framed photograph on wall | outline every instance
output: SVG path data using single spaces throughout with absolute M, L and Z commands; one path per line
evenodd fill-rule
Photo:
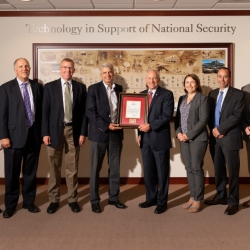
M 90 85 L 100 81 L 100 75 L 99 68 L 103 63 L 108 62 L 114 66 L 114 82 L 123 86 L 123 91 L 127 93 L 139 93 L 146 88 L 145 77 L 148 70 L 153 69 L 158 71 L 160 75 L 160 81 L 159 85 L 172 91 L 174 95 L 176 109 L 179 96 L 184 95 L 183 80 L 186 75 L 190 73 L 197 74 L 201 81 L 202 89 L 204 94 L 208 94 L 210 90 L 217 88 L 216 74 L 223 65 L 230 68 L 233 74 L 233 43 L 171 43 L 117 44 L 83 44 L 79 43 L 75 44 L 69 43 L 50 44 L 46 43 L 35 43 L 33 46 L 33 60 L 34 78 L 44 84 L 60 77 L 60 63 L 63 58 L 71 58 L 75 64 L 75 68 L 74 79 L 83 83 L 88 87 Z

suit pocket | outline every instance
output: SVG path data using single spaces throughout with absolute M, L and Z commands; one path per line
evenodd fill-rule
M 16 129 L 16 125 L 14 124 L 8 124 L 8 128 L 12 130 Z

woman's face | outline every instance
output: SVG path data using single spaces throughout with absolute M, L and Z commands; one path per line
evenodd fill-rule
M 189 94 L 191 94 L 197 92 L 198 86 L 195 80 L 191 77 L 187 77 L 185 80 L 185 86 L 184 86 L 186 90 L 188 93 Z

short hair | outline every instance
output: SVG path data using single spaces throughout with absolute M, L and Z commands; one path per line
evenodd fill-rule
M 223 67 L 225 66 L 222 67 L 218 70 L 217 75 L 218 75 L 219 70 L 224 69 L 222 70 L 227 70 L 228 72 L 229 77 L 231 77 L 231 70 L 227 67 Z
M 185 88 L 185 81 L 187 77 L 190 77 L 196 82 L 197 86 L 197 92 L 203 93 L 202 92 L 202 90 L 199 77 L 195 74 L 189 74 L 185 76 L 183 83 L 185 93 L 187 93 L 187 90 Z
M 69 62 L 73 64 L 73 68 L 74 66 L 74 61 L 72 59 L 68 58 L 64 58 L 61 62 L 60 64 L 61 66 L 62 62 L 66 61 L 64 62 Z
M 155 72 L 158 79 L 159 81 L 160 79 L 160 75 L 158 71 L 153 69 L 149 69 L 147 72 L 148 75 L 149 72 L 153 72 L 151 71 Z
M 14 69 L 15 69 L 17 61 L 22 60 L 26 60 L 27 64 L 28 62 L 29 68 L 30 66 L 29 61 L 25 58 L 18 58 L 14 61 L 14 65 L 13 63 L 14 67 Z
M 101 75 L 102 71 L 103 68 L 107 68 L 111 69 L 112 72 L 114 72 L 114 68 L 112 64 L 110 63 L 104 63 L 100 66 L 99 70 Z

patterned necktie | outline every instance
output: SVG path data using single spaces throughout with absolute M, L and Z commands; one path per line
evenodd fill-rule
M 220 122 L 220 116 L 221 106 L 223 98 L 223 91 L 220 91 L 220 95 L 217 102 L 215 110 L 215 121 L 214 126 L 215 128 L 219 126 Z
M 152 97 L 153 93 L 154 92 L 150 91 L 148 97 L 148 107 L 150 107 L 152 101 Z
M 65 95 L 65 120 L 66 118 L 67 122 L 70 122 L 72 119 L 72 103 L 71 99 L 70 86 L 68 82 L 65 82 L 66 85 L 65 90 L 64 97 Z
M 30 98 L 29 94 L 27 90 L 27 83 L 23 83 L 21 84 L 22 88 L 24 103 L 26 114 L 28 121 L 28 127 L 30 128 L 33 124 L 33 116 L 31 108 Z

